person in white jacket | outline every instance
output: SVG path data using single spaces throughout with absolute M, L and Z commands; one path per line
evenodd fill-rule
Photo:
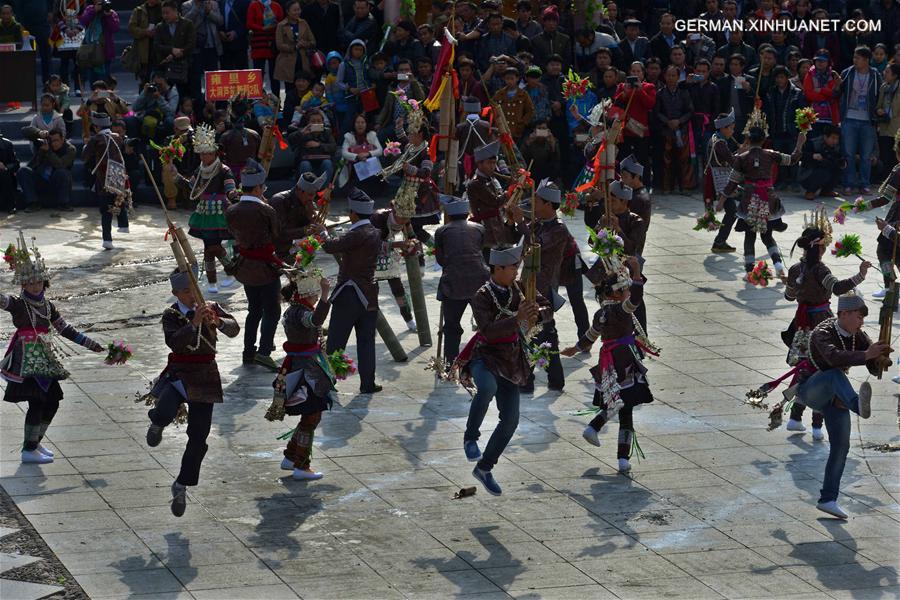
M 367 160 L 371 157 L 376 157 L 380 160 L 384 152 L 376 133 L 370 128 L 365 115 L 359 114 L 354 118 L 352 131 L 344 134 L 341 153 L 345 166 L 338 180 L 340 187 L 349 184 L 353 187 L 361 187 L 365 192 L 366 185 L 376 181 L 377 177 L 370 177 L 362 183 L 357 177 L 353 167 L 354 163 Z

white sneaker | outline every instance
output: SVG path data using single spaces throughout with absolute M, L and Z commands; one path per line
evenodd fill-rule
M 436 262 L 435 262 L 432 267 L 432 271 L 434 272 L 438 272 L 442 271 L 442 266 Z
M 882 299 L 886 297 L 887 291 L 886 289 L 882 288 L 872 293 L 872 297 L 876 299 Z
M 42 454 L 49 457 L 53 458 L 55 453 L 51 451 L 45 447 L 41 445 L 40 444 L 37 450 Z
M 841 509 L 838 505 L 836 501 L 829 501 L 831 502 L 818 503 L 816 506 L 817 509 L 821 511 L 829 514 L 841 519 L 848 519 L 848 514 Z
M 104 240 L 102 243 L 102 247 L 106 250 L 110 250 L 114 248 L 113 243 L 114 242 L 110 241 Z
M 51 463 L 54 461 L 53 457 L 47 456 L 41 453 L 37 450 L 25 451 L 21 451 L 21 463 L 27 463 L 44 464 Z
M 310 469 L 300 469 L 294 468 L 292 476 L 294 480 L 300 480 L 309 481 L 322 479 L 325 475 L 323 473 L 314 471 Z
M 281 462 L 280 467 L 281 470 L 292 471 L 294 470 L 294 463 L 288 457 L 284 457 Z
M 214 293 L 212 294 L 218 293 L 218 287 L 214 284 L 209 284 L 207 288 L 208 293 Z
M 786 430 L 796 432 L 805 432 L 806 428 L 801 422 L 793 419 L 789 419 L 786 426 Z
M 412 319 L 408 321 L 407 320 L 406 324 L 409 331 L 414 332 L 418 329 L 417 328 L 416 323 L 414 319 Z
M 892 382 L 896 384 L 900 384 L 900 374 L 893 376 L 892 378 Z
M 116 230 L 120 233 L 126 234 L 130 233 L 128 227 L 120 227 Z
M 219 283 L 219 287 L 224 288 L 230 287 L 230 286 L 234 284 L 235 280 L 233 277 L 231 277 L 225 276 Z
M 619 473 L 626 473 L 631 470 L 631 466 L 629 460 L 622 458 L 618 458 L 618 469 Z
M 812 439 L 815 441 L 820 441 L 824 440 L 824 433 L 822 428 L 812 427 Z
M 783 263 L 779 262 L 775 262 L 777 263 L 774 263 L 774 268 L 776 277 L 781 277 L 787 274 Z
M 859 416 L 864 419 L 868 419 L 871 415 L 871 402 L 872 390 L 870 382 L 864 382 L 859 389 Z
M 588 425 L 584 430 L 582 434 L 583 438 L 589 443 L 594 446 L 600 447 L 601 445 L 599 438 L 599 432 L 590 425 Z

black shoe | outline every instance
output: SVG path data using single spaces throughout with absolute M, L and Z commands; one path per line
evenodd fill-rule
M 715 242 L 712 246 L 711 251 L 714 253 L 728 253 L 735 252 L 736 248 L 731 246 L 726 243 L 722 242 L 722 243 Z
M 562 393 L 564 389 L 564 384 L 562 385 L 548 385 L 548 389 L 551 391 Z
M 161 442 L 163 430 L 163 427 L 159 426 L 155 424 L 151 423 L 147 431 L 146 435 L 146 439 L 148 446 L 153 447 L 158 446 Z
M 27 206 L 24 210 L 24 212 L 29 213 L 37 212 L 41 210 L 43 208 L 39 205 L 35 204 L 32 204 Z
M 173 515 L 180 518 L 185 513 L 186 507 L 186 487 L 182 486 L 178 486 L 177 482 L 174 482 L 171 489 L 173 497 L 170 507 Z
M 523 386 L 519 386 L 519 389 L 520 393 L 525 394 L 533 394 L 535 389 L 534 385 L 535 384 L 531 383 Z
M 380 392 L 384 389 L 381 385 L 374 384 L 374 385 L 368 387 L 362 386 L 360 388 L 360 394 L 372 394 Z
M 64 205 L 60 207 L 59 206 L 58 210 L 64 212 L 73 212 L 74 208 L 70 205 Z
M 778 219 L 773 222 L 772 227 L 773 231 L 782 232 L 786 231 L 788 229 L 788 225 L 781 219 Z

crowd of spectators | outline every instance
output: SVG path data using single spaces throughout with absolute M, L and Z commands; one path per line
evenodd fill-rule
M 263 71 L 267 88 L 280 102 L 277 118 L 296 170 L 336 175 L 339 166 L 383 156 L 387 141 L 407 142 L 401 97 L 421 102 L 430 94 L 445 28 L 455 35 L 461 123 L 466 119 L 465 103 L 502 106 L 519 155 L 536 165 L 535 170 L 569 189 L 586 163 L 584 149 L 595 133 L 587 117 L 598 102 L 612 102 L 626 125 L 620 153 L 633 153 L 653 173 L 647 182 L 659 192 L 694 192 L 701 181 L 716 116 L 735 110 L 737 142 L 752 110 L 758 106 L 767 114 L 770 147 L 790 152 L 798 133 L 793 116 L 797 107 L 812 107 L 819 117 L 798 172 L 785 168 L 778 173 L 778 187 L 801 185 L 808 195 L 869 191 L 872 182 L 893 167 L 892 140 L 900 124 L 900 5 L 893 0 L 820 1 L 816 0 L 683 0 L 679 2 L 550 2 L 543 0 L 418 3 L 418 14 L 385 24 L 383 2 L 375 5 L 366 0 L 144 0 L 124 22 L 107 0 L 82 2 L 76 14 L 55 0 L 20 0 L 0 8 L 0 43 L 20 43 L 29 35 L 39 53 L 44 87 L 38 112 L 22 135 L 35 144 L 34 158 L 20 166 L 8 141 L 0 139 L 0 194 L 18 187 L 32 210 L 50 193 L 61 207 L 67 205 L 75 147 L 67 140 L 90 137 L 89 114 L 107 112 L 126 139 L 129 172 L 139 179 L 136 156 L 201 122 L 210 123 L 228 141 L 223 150 L 256 144 L 274 100 L 265 98 L 240 111 L 225 102 L 205 102 L 203 85 L 205 70 L 258 68 Z M 876 31 L 816 31 L 815 22 L 833 19 L 871 19 L 881 25 Z M 118 61 L 139 80 L 139 94 L 126 100 L 118 94 L 113 64 Z M 564 98 L 562 84 L 570 71 L 588 79 L 592 87 L 580 98 Z M 785 23 L 784 31 L 750 31 L 752 22 Z M 116 47 L 114 35 L 124 27 L 133 39 L 128 48 Z M 77 50 L 63 42 L 76 35 L 84 40 Z M 709 26 L 741 22 L 746 30 Z M 82 116 L 81 130 L 73 130 L 74 115 Z M 436 130 L 438 115 L 430 114 L 431 127 Z

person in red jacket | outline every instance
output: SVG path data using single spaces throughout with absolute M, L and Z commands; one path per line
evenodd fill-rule
M 250 54 L 253 64 L 253 68 L 262 70 L 264 73 L 268 62 L 271 91 L 277 96 L 280 92 L 280 82 L 275 79 L 275 53 L 274 46 L 276 25 L 285 17 L 282 7 L 277 0 L 253 0 L 247 11 L 247 28 L 250 33 Z
M 807 102 L 816 112 L 818 119 L 813 126 L 814 136 L 821 135 L 828 124 L 838 126 L 840 121 L 839 101 L 841 80 L 839 74 L 831 68 L 831 61 L 829 52 L 825 49 L 819 49 L 814 58 L 814 65 L 808 72 L 803 81 L 803 91 Z
M 649 125 L 650 113 L 656 102 L 656 88 L 653 84 L 645 82 L 645 72 L 643 64 L 639 61 L 634 61 L 630 67 L 629 75 L 625 83 L 620 83 L 613 98 L 614 104 L 623 110 L 628 109 L 624 114 L 624 138 L 619 150 L 624 157 L 634 153 L 640 163 L 646 165 L 650 165 L 649 143 L 650 129 Z

